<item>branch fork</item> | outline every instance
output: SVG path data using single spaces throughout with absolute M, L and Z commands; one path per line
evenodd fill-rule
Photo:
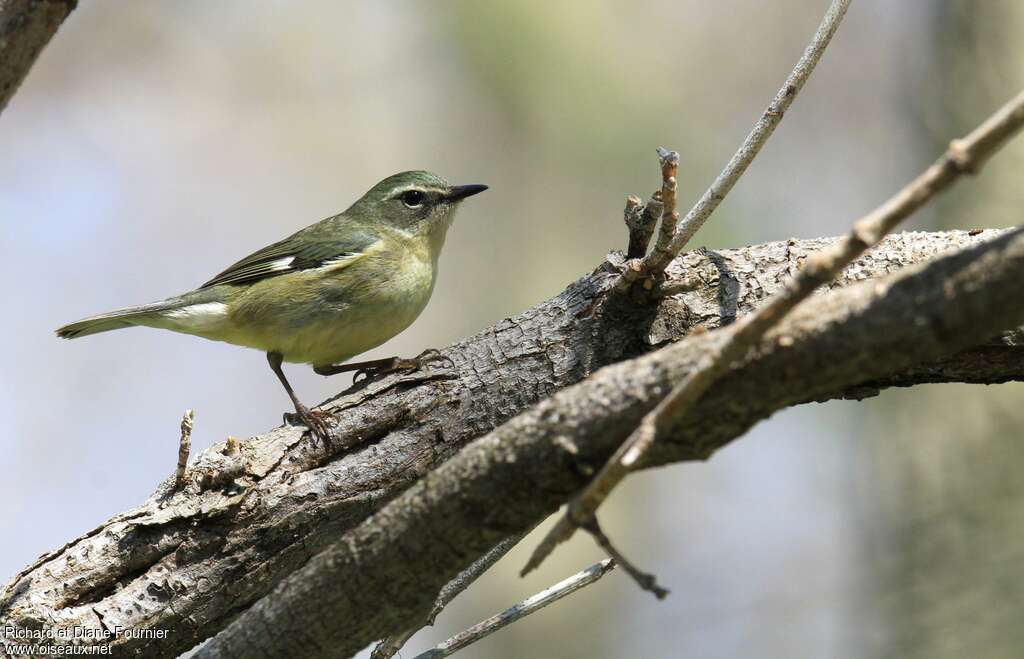
M 629 289 L 636 291 L 636 282 L 640 280 L 643 292 L 650 292 L 663 280 L 666 267 L 680 253 L 741 177 L 770 137 L 819 61 L 846 13 L 851 0 L 833 0 L 804 53 L 742 144 L 710 187 L 681 221 L 675 207 L 679 153 L 659 147 L 657 151 L 662 175 L 662 186 L 657 196 L 662 205 L 659 237 L 651 253 L 641 257 L 638 248 L 641 242 L 646 247 L 648 225 L 634 221 L 635 205 L 627 202 L 626 223 L 630 230 L 628 257 L 638 259 L 639 263 L 630 262 L 614 290 L 619 293 Z M 667 412 L 660 404 L 623 445 L 627 451 L 623 454 L 617 453 L 592 483 L 602 483 L 603 493 L 588 488 L 591 507 L 585 521 L 592 521 L 594 512 L 610 491 L 635 464 L 657 437 L 656 425 Z M 697 378 L 690 394 L 684 395 L 675 389 L 662 403 L 685 408 L 700 396 L 704 389 L 740 355 L 727 350 L 717 355 L 722 364 L 705 364 L 706 376 Z M 541 543 L 524 569 L 523 575 L 536 567 L 558 544 L 568 539 L 580 523 L 579 511 L 565 515 Z M 673 396 L 684 396 L 682 401 L 672 401 Z M 641 586 L 647 588 L 643 580 L 637 579 Z
M 676 208 L 677 177 L 679 162 L 679 153 L 659 146 L 657 150 L 662 180 L 661 186 L 641 208 L 639 197 L 628 196 L 624 213 L 624 220 L 629 232 L 629 241 L 626 254 L 627 259 L 620 290 L 639 282 L 645 291 L 651 291 L 662 273 L 651 269 L 646 263 L 645 258 L 656 224 L 659 228 L 654 253 L 667 251 L 675 235 L 680 216 Z

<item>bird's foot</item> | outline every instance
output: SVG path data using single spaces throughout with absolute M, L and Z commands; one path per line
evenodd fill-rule
M 327 443 L 329 436 L 329 429 L 328 424 L 333 418 L 329 412 L 321 410 L 312 410 L 302 405 L 296 407 L 295 413 L 284 413 L 284 420 L 287 425 L 305 425 L 314 437 Z
M 454 363 L 452 359 L 435 349 L 426 349 L 414 358 L 393 358 L 386 363 L 372 366 L 363 367 L 356 371 L 353 377 L 353 382 L 358 381 L 362 376 L 368 379 L 394 373 L 410 373 L 433 364 L 443 364 L 442 368 L 454 368 Z
M 430 348 L 425 350 L 415 357 L 403 361 L 414 363 L 417 370 L 426 366 L 436 366 L 446 369 L 455 369 L 455 362 L 448 356 L 435 349 Z

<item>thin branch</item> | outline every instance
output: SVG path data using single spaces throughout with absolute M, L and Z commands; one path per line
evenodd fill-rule
M 826 249 L 810 256 L 803 267 L 785 288 L 755 313 L 718 332 L 718 339 L 702 358 L 697 369 L 691 372 L 648 414 L 582 492 L 570 502 L 565 513 L 538 546 L 522 573 L 526 574 L 537 566 L 561 543 L 571 538 L 576 528 L 589 524 L 600 505 L 629 472 L 635 469 L 657 439 L 667 434 L 715 381 L 764 337 L 765 333 L 820 286 L 834 279 L 841 270 L 878 242 L 900 222 L 967 173 L 973 173 L 1015 133 L 1024 125 L 1024 94 L 1023 90 L 965 138 L 951 142 L 949 149 L 921 175 L 874 211 L 855 222 L 849 234 Z
M 772 134 L 819 61 L 846 13 L 851 0 L 834 0 L 830 6 L 812 39 L 787 79 L 759 119 L 738 150 L 707 191 L 679 223 L 673 239 L 666 249 L 653 251 L 645 260 L 643 271 L 653 275 L 662 273 L 673 257 L 678 255 L 718 206 L 742 175 Z
M 399 652 L 408 640 L 425 626 L 433 625 L 436 618 L 446 606 L 510 551 L 526 534 L 517 534 L 502 541 L 449 582 L 440 592 L 431 610 L 423 620 L 400 633 L 381 640 L 371 653 L 371 659 L 389 659 Z
M 658 585 L 655 575 L 643 572 L 624 556 L 613 544 L 600 527 L 595 517 L 586 525 L 585 529 L 594 539 L 597 544 L 604 550 L 606 554 L 626 571 L 642 589 L 651 592 L 658 599 L 664 599 L 669 594 L 668 590 Z
M 677 225 L 679 221 L 679 214 L 676 208 L 677 177 L 679 161 L 679 156 L 677 152 L 658 147 L 657 151 L 662 178 L 661 193 L 662 208 L 659 235 L 655 248 L 655 252 L 666 252 L 675 234 Z
M 518 534 L 505 539 L 446 585 L 439 595 L 426 619 L 427 624 L 432 625 L 441 612 L 455 597 L 461 593 L 518 544 L 527 533 L 523 534 Z
M 616 566 L 612 559 L 605 559 L 529 598 L 453 636 L 434 648 L 418 655 L 414 659 L 436 659 L 448 656 L 486 637 L 502 628 L 535 612 L 599 580 Z
M 186 475 L 191 443 L 191 434 L 194 422 L 194 410 L 188 408 L 183 415 L 180 427 L 180 436 L 178 456 L 175 481 L 178 488 L 184 487 L 187 483 Z

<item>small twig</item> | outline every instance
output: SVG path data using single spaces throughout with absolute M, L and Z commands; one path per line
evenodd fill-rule
M 463 571 L 442 588 L 432 609 L 424 619 L 417 624 L 398 634 L 392 635 L 381 640 L 371 653 L 371 659 L 390 659 L 403 647 L 408 640 L 425 626 L 433 625 L 436 618 L 445 607 L 515 546 L 526 535 L 525 533 L 507 538 L 498 544 Z
M 194 410 L 188 408 L 183 415 L 180 427 L 180 437 L 178 457 L 176 472 L 176 487 L 180 488 L 185 486 L 187 482 L 186 474 L 188 461 L 190 452 L 191 436 L 194 422 Z
M 439 594 L 432 609 L 426 619 L 427 624 L 432 625 L 441 612 L 454 598 L 465 590 L 521 541 L 528 532 L 507 538 L 498 544 L 487 553 L 472 564 L 444 587 Z
M 823 54 L 847 10 L 850 0 L 834 0 L 825 15 L 815 34 L 789 76 L 735 154 L 707 191 L 679 223 L 675 235 L 665 249 L 652 251 L 645 259 L 644 272 L 656 276 L 664 271 L 670 261 L 679 254 L 736 183 L 767 141 L 808 78 Z
M 654 252 L 663 252 L 667 250 L 675 234 L 680 215 L 676 209 L 677 176 L 679 161 L 679 153 L 658 146 L 657 151 L 662 179 L 661 196 L 662 208 L 659 235 Z
M 670 591 L 658 585 L 655 575 L 642 571 L 624 557 L 614 546 L 602 530 L 595 517 L 585 526 L 585 530 L 590 533 L 597 543 L 614 562 L 621 566 L 637 583 L 641 588 L 654 594 L 657 599 L 664 599 Z
M 646 212 L 646 207 L 637 196 L 629 196 L 626 201 L 626 206 L 624 210 L 624 221 L 628 228 L 629 240 L 626 257 L 630 259 L 640 258 L 645 255 L 652 235 L 657 218 L 649 216 Z
M 876 244 L 899 223 L 966 173 L 973 173 L 1024 124 L 1024 92 L 1021 92 L 965 138 L 952 141 L 946 153 L 907 186 L 875 210 L 855 222 L 847 236 L 826 249 L 812 255 L 787 286 L 756 312 L 718 332 L 719 339 L 689 374 L 648 414 L 582 492 L 569 503 L 567 511 L 537 547 L 523 571 L 524 575 L 536 567 L 561 543 L 569 539 L 578 527 L 586 527 L 610 492 L 639 462 L 658 437 L 664 436 L 718 377 L 760 341 L 769 330 L 791 310 L 820 286 L 830 281 L 846 266 Z
M 415 659 L 435 659 L 448 656 L 488 636 L 498 630 L 557 601 L 574 592 L 597 581 L 616 566 L 612 559 L 605 559 L 529 598 L 455 635 L 432 649 L 417 655 Z

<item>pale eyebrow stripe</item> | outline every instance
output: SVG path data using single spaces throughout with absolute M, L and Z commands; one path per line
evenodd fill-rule
M 402 193 L 407 191 L 414 190 L 421 191 L 427 193 L 435 193 L 442 194 L 448 191 L 446 188 L 428 187 L 412 184 L 412 185 L 401 186 L 393 189 L 389 192 L 389 198 L 396 197 Z

